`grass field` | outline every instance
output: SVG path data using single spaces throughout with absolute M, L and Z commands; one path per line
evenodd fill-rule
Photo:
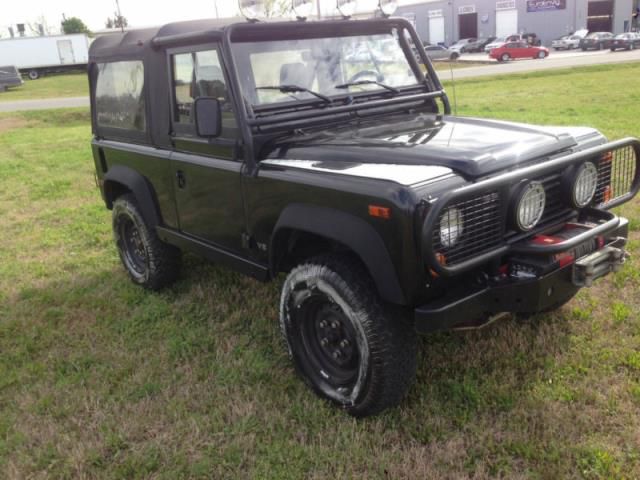
M 69 97 L 89 96 L 87 74 L 82 72 L 69 74 L 51 75 L 46 76 L 34 81 L 27 79 L 24 80 L 24 85 L 20 87 L 10 89 L 4 92 L 0 93 L 0 102 L 5 101 L 11 101 L 37 99 Z
M 160 294 L 148 293 L 129 283 L 112 245 L 109 212 L 103 208 L 93 179 L 88 112 L 68 109 L 0 116 L 0 478 L 389 478 L 631 479 L 640 477 L 640 201 L 621 208 L 632 220 L 631 260 L 623 271 L 600 282 L 557 312 L 523 321 L 503 320 L 480 332 L 440 334 L 423 338 L 417 382 L 401 407 L 372 419 L 357 422 L 319 400 L 297 380 L 282 347 L 276 326 L 279 283 L 265 285 L 188 256 L 181 282 Z M 640 64 L 457 83 L 459 113 L 550 124 L 582 124 L 600 128 L 612 138 L 640 134 L 637 118 L 640 90 L 629 87 L 640 78 Z

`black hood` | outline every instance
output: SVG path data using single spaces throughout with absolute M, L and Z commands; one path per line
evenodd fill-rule
M 577 145 L 577 140 L 570 133 L 571 129 L 539 127 L 507 122 L 448 116 L 441 119 L 421 116 L 386 123 L 363 127 L 344 126 L 339 129 L 326 130 L 320 133 L 297 137 L 281 144 L 267 157 L 271 159 L 393 164 L 446 166 L 466 177 L 478 177 L 510 169 L 534 160 L 568 150 Z

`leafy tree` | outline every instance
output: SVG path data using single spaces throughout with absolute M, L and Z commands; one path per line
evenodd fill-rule
M 105 25 L 106 28 L 111 29 L 113 28 L 120 29 L 126 28 L 128 25 L 128 21 L 125 16 L 119 15 L 115 12 L 113 17 L 110 17 L 106 20 Z
M 64 34 L 72 34 L 81 33 L 90 34 L 91 32 L 83 21 L 77 17 L 71 17 L 67 18 L 63 17 L 63 19 L 61 23 L 61 27 Z

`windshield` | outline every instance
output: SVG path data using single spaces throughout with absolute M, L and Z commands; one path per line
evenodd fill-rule
M 387 87 L 396 88 L 415 85 L 420 81 L 413 72 L 396 34 L 379 34 L 323 38 L 234 43 L 233 50 L 245 98 L 254 106 L 299 100 L 317 100 L 318 94 L 328 97 L 375 90 L 389 91 Z M 298 91 L 282 91 L 276 88 L 283 85 L 298 87 Z M 359 85 L 345 86 L 352 83 Z

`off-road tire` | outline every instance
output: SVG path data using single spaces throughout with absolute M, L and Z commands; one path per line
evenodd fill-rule
M 417 337 L 411 326 L 401 313 L 395 316 L 392 308 L 383 304 L 376 293 L 375 287 L 367 272 L 356 259 L 349 256 L 327 255 L 310 259 L 292 270 L 283 285 L 280 306 L 280 325 L 290 356 L 299 375 L 320 397 L 330 400 L 355 417 L 364 417 L 376 414 L 389 407 L 396 406 L 403 398 L 414 380 L 416 371 Z M 352 332 L 357 355 L 354 364 L 353 382 L 344 387 L 335 387 L 339 373 L 332 377 L 330 364 L 325 370 L 325 364 L 316 360 L 324 354 L 313 353 L 326 347 L 317 347 L 327 338 L 313 342 L 307 332 L 311 329 L 317 333 L 318 317 L 306 314 L 313 299 L 328 296 L 327 307 L 336 311 L 347 325 L 345 329 Z
M 113 203 L 112 223 L 114 238 L 122 263 L 133 282 L 151 290 L 158 290 L 174 282 L 179 275 L 181 260 L 181 253 L 179 249 L 163 242 L 158 238 L 156 231 L 145 222 L 134 196 L 130 194 L 126 194 L 117 198 Z M 138 246 L 139 254 L 134 251 L 133 243 Z M 135 242 L 130 238 L 136 238 Z

